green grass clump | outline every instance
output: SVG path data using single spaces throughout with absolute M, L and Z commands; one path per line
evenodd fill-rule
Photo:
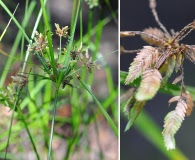
M 23 159 L 29 150 L 34 153 L 34 159 L 56 159 L 58 153 L 52 152 L 53 139 L 58 139 L 66 145 L 63 155 L 63 159 L 70 159 L 77 147 L 82 146 L 82 138 L 87 139 L 87 137 L 88 128 L 92 123 L 96 123 L 101 116 L 107 121 L 113 133 L 118 137 L 117 118 L 118 120 L 117 97 L 118 89 L 114 85 L 111 68 L 106 64 L 102 66 L 96 63 L 105 57 L 98 59 L 100 42 L 103 29 L 108 22 L 113 19 L 114 12 L 112 10 L 111 17 L 102 18 L 95 24 L 93 24 L 93 10 L 89 11 L 88 29 L 87 33 L 83 34 L 82 7 L 83 2 L 74 0 L 72 14 L 72 20 L 69 26 L 62 26 L 56 23 L 54 24 L 55 28 L 52 28 L 51 17 L 46 6 L 47 1 L 40 0 L 40 4 L 35 1 L 30 1 L 26 0 L 25 5 L 24 18 L 20 23 L 9 9 L 9 5 L 0 1 L 0 4 L 17 27 L 18 31 L 9 54 L 2 50 L 0 52 L 7 56 L 1 76 L 0 84 L 1 90 L 0 89 L 1 108 L 7 113 L 9 110 L 9 115 L 1 114 L 6 118 L 0 123 L 3 127 L 0 131 L 0 158 L 9 159 Z M 101 69 L 106 72 L 108 96 L 99 100 L 96 96 L 97 92 L 92 92 L 93 81 L 96 81 L 95 76 L 96 69 Z M 17 62 L 21 63 L 19 71 L 15 69 L 15 74 L 11 75 L 11 81 L 7 82 L 7 77 L 10 76 L 8 71 L 13 70 L 12 66 Z M 76 29 L 79 18 L 80 24 L 79 40 L 75 38 Z M 34 25 L 29 22 L 33 13 L 37 17 Z M 89 144 L 83 147 L 83 152 L 90 153 Z M 9 26 L 1 37 L 5 36 L 9 30 Z M 99 146 L 101 154 L 98 155 L 104 156 L 101 146 Z M 27 29 L 32 28 L 30 38 Z M 66 131 L 62 132 L 63 126 L 66 126 Z M 95 36 L 95 43 L 90 39 Z M 53 42 L 57 39 L 59 45 Z M 107 55 L 110 57 L 115 51 Z M 16 12 L 19 12 L 20 4 Z M 37 10 L 39 4 L 41 8 Z M 19 50 L 21 54 L 16 54 Z

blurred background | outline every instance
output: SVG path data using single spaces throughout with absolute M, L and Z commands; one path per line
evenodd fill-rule
M 150 160 L 154 159 L 161 160 L 166 160 L 167 158 L 150 142 L 140 133 L 138 129 L 134 126 L 129 130 L 125 133 L 124 131 L 127 121 L 122 112 L 121 113 L 121 119 L 120 123 L 121 127 L 120 150 L 120 154 L 121 160 Z M 153 16 L 149 7 L 149 1 L 137 0 L 122 0 L 120 3 L 120 31 L 141 31 L 146 28 L 151 27 L 155 27 L 159 28 Z M 194 10 L 195 2 L 194 0 L 181 1 L 173 0 L 165 0 L 161 1 L 157 0 L 157 10 L 159 17 L 161 21 L 166 27 L 169 32 L 172 28 L 175 31 L 179 31 L 186 25 L 194 20 L 195 18 Z M 195 126 L 194 128 L 195 115 L 194 110 L 190 117 L 186 117 L 181 127 L 175 136 L 176 142 L 176 147 L 180 149 L 190 160 L 195 158 L 194 146 L 195 148 Z M 162 132 L 163 129 L 164 118 L 167 113 L 175 108 L 174 103 L 168 108 L 168 101 L 172 96 L 159 93 L 152 100 L 148 101 L 144 109 L 149 115 L 159 126 Z M 121 38 L 121 45 L 125 47 L 126 50 L 141 49 L 143 45 L 148 45 L 138 36 L 134 36 L 136 37 Z M 191 62 L 187 60 L 184 61 L 185 85 L 195 86 L 195 73 L 194 75 L 195 65 Z M 122 54 L 120 58 L 120 71 L 128 71 L 129 66 L 136 54 Z M 193 31 L 180 43 L 189 44 L 195 44 L 195 31 Z M 121 90 L 126 90 L 131 88 L 127 86 L 121 85 Z M 172 83 L 172 79 L 176 76 L 172 75 L 172 78 L 168 81 Z M 146 127 L 150 127 L 149 123 Z M 151 133 L 151 137 L 153 136 Z

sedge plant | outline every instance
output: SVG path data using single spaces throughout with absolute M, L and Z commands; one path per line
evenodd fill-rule
M 92 83 L 94 80 L 94 70 L 99 68 L 97 56 L 98 55 L 102 29 L 113 17 L 107 17 L 101 20 L 95 25 L 92 24 L 93 19 L 89 19 L 89 25 L 88 33 L 83 36 L 82 11 L 82 0 L 74 0 L 72 14 L 72 20 L 70 26 L 62 26 L 56 22 L 54 25 L 55 27 L 54 32 L 51 26 L 50 17 L 46 8 L 47 0 L 40 0 L 41 7 L 38 11 L 37 17 L 30 39 L 25 30 L 27 26 L 30 16 L 37 5 L 37 1 L 30 1 L 27 0 L 23 22 L 19 23 L 15 16 L 11 13 L 6 4 L 0 1 L 0 4 L 3 8 L 10 16 L 12 20 L 19 30 L 5 65 L 1 80 L 1 92 L 0 94 L 2 106 L 7 106 L 12 114 L 10 120 L 10 124 L 6 126 L 7 130 L 0 137 L 2 142 L 0 147 L 1 157 L 6 159 L 12 156 L 11 151 L 12 145 L 20 144 L 18 150 L 25 150 L 22 146 L 22 139 L 14 139 L 18 136 L 25 130 L 32 149 L 36 158 L 34 159 L 42 159 L 41 149 L 46 151 L 44 153 L 48 160 L 53 159 L 58 155 L 52 152 L 52 147 L 54 135 L 62 139 L 65 137 L 67 138 L 66 144 L 67 148 L 64 154 L 64 159 L 70 159 L 76 147 L 80 142 L 83 135 L 82 131 L 86 132 L 88 125 L 95 120 L 100 113 L 106 119 L 116 137 L 118 136 L 117 121 L 117 117 L 114 118 L 108 114 L 108 110 L 111 105 L 111 114 L 117 115 L 117 90 L 114 86 L 110 69 L 107 64 L 105 65 L 109 86 L 109 97 L 100 102 L 91 89 Z M 3 85 L 13 62 L 18 59 L 15 53 L 18 48 L 21 42 L 21 51 L 25 51 L 25 54 L 21 54 L 20 58 L 22 63 L 20 71 L 14 75 L 11 75 L 12 81 L 6 86 Z M 71 105 L 70 114 L 64 118 L 57 115 L 62 113 L 58 111 L 59 106 L 66 103 Z M 60 132 L 56 133 L 53 131 L 64 123 L 68 125 L 68 132 L 64 135 Z M 78 18 L 80 21 L 80 40 L 75 40 L 75 31 L 78 23 Z M 93 108 L 93 114 L 89 115 L 86 111 L 90 100 L 91 105 L 98 108 Z M 58 37 L 59 43 L 57 48 L 53 42 L 53 37 Z M 98 35 L 94 44 L 90 40 L 96 32 Z M 94 54 L 91 55 L 91 45 L 95 46 L 93 50 Z M 93 10 L 90 10 L 89 16 L 93 16 Z M 28 43 L 26 51 L 24 45 Z M 40 23 L 44 23 L 44 27 L 40 24 Z M 82 128 L 83 124 L 86 127 Z M 39 147 L 38 143 L 42 144 Z M 66 106 L 65 109 L 70 107 Z M 56 121 L 58 122 L 56 127 Z

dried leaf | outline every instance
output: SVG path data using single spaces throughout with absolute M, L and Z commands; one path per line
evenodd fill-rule
M 134 106 L 136 102 L 135 96 L 133 95 L 127 102 L 125 105 L 124 109 L 123 110 L 124 114 L 128 117 L 129 120 L 129 115 L 131 110 Z
M 142 31 L 153 35 L 161 39 L 162 37 L 162 39 L 165 38 L 164 34 L 161 30 L 156 28 L 150 28 L 152 27 L 145 29 Z M 149 37 L 145 35 L 141 35 L 141 38 L 149 44 L 158 46 L 162 45 L 162 44 L 155 40 L 150 37 Z
M 166 150 L 175 149 L 175 141 L 174 136 L 180 127 L 185 117 L 186 112 L 187 108 L 187 104 L 183 98 L 181 96 L 180 99 L 179 99 L 176 107 L 174 111 L 169 112 L 166 116 L 164 122 L 164 128 L 163 132 L 162 132 L 166 148 L 168 149 Z M 178 97 L 176 96 L 169 100 L 170 103 L 177 100 L 175 99 L 178 99 Z
M 135 56 L 133 63 L 132 61 L 130 68 L 129 66 L 129 70 L 128 75 L 125 81 L 125 84 L 128 84 L 132 82 L 142 74 L 143 72 L 144 71 L 149 67 L 156 62 L 157 59 L 159 54 L 158 50 L 157 50 L 154 48 L 150 46 L 144 46 L 144 48 L 138 53 L 137 54 L 136 58 Z
M 149 100 L 153 98 L 160 87 L 160 85 L 162 77 L 160 73 L 157 69 L 146 69 L 148 70 L 144 71 L 141 83 L 135 96 L 138 101 L 142 101 Z

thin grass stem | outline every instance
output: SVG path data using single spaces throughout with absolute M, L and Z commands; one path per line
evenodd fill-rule
M 58 95 L 59 91 L 60 90 L 56 89 L 55 94 L 54 103 L 52 117 L 51 132 L 50 133 L 49 148 L 48 153 L 47 160 L 50 160 L 52 151 L 52 142 L 53 138 L 54 126 L 55 120 L 56 110 L 58 98 Z

